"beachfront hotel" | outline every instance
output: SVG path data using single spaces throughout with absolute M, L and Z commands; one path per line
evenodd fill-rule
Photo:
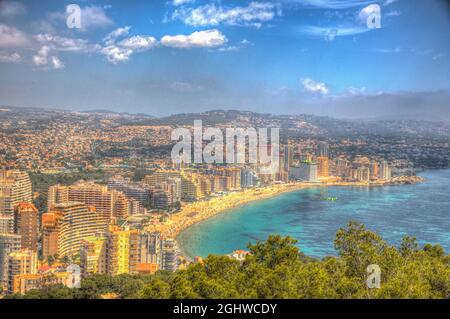
M 56 204 L 70 201 L 73 202 L 81 202 L 88 206 L 94 206 L 96 210 L 102 217 L 105 221 L 109 222 L 114 218 L 124 219 L 133 214 L 140 212 L 140 205 L 136 200 L 127 198 L 122 192 L 108 189 L 107 185 L 101 185 L 90 182 L 81 181 L 69 186 L 55 185 L 50 187 L 48 193 L 48 209 L 52 209 Z
M 78 254 L 82 244 L 82 240 L 86 238 L 105 231 L 107 225 L 101 215 L 96 212 L 95 208 L 86 206 L 85 204 L 78 202 L 67 202 L 54 205 L 52 211 L 43 215 L 43 257 L 52 256 L 56 254 L 61 258 L 67 256 L 72 256 Z

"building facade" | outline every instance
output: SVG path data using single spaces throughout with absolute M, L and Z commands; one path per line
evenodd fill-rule
M 14 214 L 14 229 L 15 233 L 21 235 L 21 249 L 28 249 L 32 251 L 37 251 L 38 245 L 39 214 L 37 209 L 32 203 L 21 202 L 15 207 Z

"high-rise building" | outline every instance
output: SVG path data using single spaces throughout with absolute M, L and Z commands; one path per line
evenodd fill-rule
M 197 174 L 199 175 L 196 175 L 197 182 L 199 186 L 201 197 L 209 196 L 212 192 L 213 186 L 209 177 L 208 176 Z M 231 180 L 232 179 L 234 178 L 230 176 Z
M 178 266 L 178 257 L 179 253 L 177 245 L 175 240 L 171 239 L 166 239 L 163 241 L 162 250 L 162 269 L 167 271 L 171 271 L 173 272 L 177 270 Z
M 54 256 L 58 254 L 58 241 L 59 233 L 58 222 L 61 216 L 55 212 L 50 212 L 42 215 L 41 225 L 42 231 L 42 254 L 44 258 Z
M 368 167 L 358 167 L 356 171 L 357 176 L 357 180 L 361 182 L 368 182 L 370 179 L 370 171 Z
M 329 161 L 328 157 L 320 156 L 318 158 L 317 156 L 318 172 L 318 177 L 322 177 L 322 178 L 330 176 L 329 175 Z
M 250 188 L 256 186 L 257 180 L 257 179 L 256 175 L 254 171 L 248 168 L 246 168 L 241 171 L 241 187 L 244 188 Z
M 162 184 L 162 189 L 165 190 L 169 191 L 172 197 L 172 200 L 175 204 L 175 202 L 179 202 L 181 201 L 182 187 L 182 182 L 181 178 L 168 178 L 170 179 L 166 182 Z
M 283 162 L 285 172 L 289 173 L 290 169 L 290 168 L 293 164 L 293 153 L 291 147 L 288 145 L 287 144 L 284 148 L 284 153 L 283 158 L 284 164 Z
M 52 256 L 56 250 L 59 257 L 72 256 L 79 253 L 83 239 L 106 231 L 107 224 L 100 214 L 98 214 L 92 206 L 88 208 L 85 204 L 78 202 L 66 202 L 54 205 L 52 211 L 43 215 L 43 220 L 42 224 L 43 232 L 43 252 L 44 256 Z
M 241 169 L 236 167 L 229 167 L 223 169 L 223 175 L 231 177 L 231 190 L 237 190 L 241 189 Z
M 32 186 L 31 181 L 27 173 L 25 172 L 13 170 L 0 170 L 0 215 L 5 215 L 12 216 L 14 212 L 14 207 L 20 202 L 32 202 Z
M 181 178 L 169 178 L 157 186 L 153 187 L 152 186 L 151 204 L 153 208 L 161 210 L 167 210 L 172 207 L 176 203 L 181 201 L 182 197 L 182 182 Z M 205 187 L 205 185 L 201 183 L 200 179 L 198 179 L 199 187 Z
M 168 210 L 170 206 L 172 203 L 172 199 L 171 194 L 169 191 L 161 190 L 155 190 L 152 195 L 152 208 L 159 210 Z
M 113 193 L 113 206 L 112 215 L 114 218 L 121 219 L 126 219 L 132 213 L 130 212 L 132 205 L 131 207 L 130 201 L 122 192 L 112 191 Z
M 106 234 L 106 269 L 108 274 L 113 275 L 117 275 L 127 273 L 135 273 L 137 265 L 139 261 L 139 232 L 136 230 L 123 230 L 116 226 L 111 226 Z
M 10 253 L 8 257 L 8 293 L 13 293 L 14 289 L 14 280 L 16 276 L 28 274 L 37 274 L 37 252 L 26 249 L 24 250 L 18 251 Z
M 0 234 L 3 233 L 10 233 L 10 234 L 14 233 L 14 216 L 10 215 L 0 215 Z
M 80 262 L 82 270 L 84 276 L 92 274 L 103 274 L 107 272 L 106 257 L 106 239 L 105 234 L 98 234 L 95 236 L 88 237 L 82 240 L 80 252 Z
M 122 177 L 113 177 L 108 182 L 108 189 L 113 190 L 119 191 L 125 194 L 129 199 L 133 199 L 138 201 L 141 205 L 145 205 L 148 200 L 149 200 L 150 196 L 150 191 L 149 187 L 144 185 L 140 183 L 136 183 Z
M 38 222 L 39 214 L 37 208 L 31 203 L 21 202 L 15 207 L 14 216 L 14 229 L 15 233 L 21 235 L 21 249 L 28 249 L 32 251 L 37 251 L 38 237 Z
M 56 185 L 49 187 L 48 198 L 48 208 L 50 211 L 55 204 L 67 202 L 81 202 L 88 206 L 94 206 L 99 214 L 108 222 L 115 218 L 125 218 L 129 216 L 130 204 L 128 198 L 121 192 L 113 190 L 109 190 L 107 186 L 95 184 L 95 183 L 81 181 L 69 186 Z
M 376 161 L 372 161 L 370 165 L 370 178 L 371 180 L 375 180 L 379 178 L 379 166 L 377 162 Z
M 197 174 L 193 174 L 185 175 L 183 173 L 182 180 L 182 200 L 190 202 L 195 201 L 203 197 L 204 195 L 201 190 L 201 187 L 195 175 Z
M 329 154 L 329 144 L 325 142 L 321 142 L 318 144 L 317 155 L 319 157 L 330 157 Z
M 387 161 L 382 161 L 380 167 L 380 171 L 379 173 L 380 179 L 385 180 L 390 180 L 391 178 L 391 169 L 388 164 Z
M 9 254 L 11 253 L 19 251 L 21 246 L 21 236 L 16 234 L 0 234 L 0 287 L 7 291 L 8 286 L 8 282 L 9 276 L 8 277 Z
M 162 265 L 162 243 L 161 234 L 158 232 L 143 232 L 139 234 L 139 263 L 144 264 L 157 264 L 160 268 Z
M 155 187 L 167 181 L 171 178 L 181 178 L 182 176 L 182 171 L 178 170 L 156 170 L 153 174 L 147 175 L 145 176 L 144 181 L 145 184 Z
M 349 162 L 344 158 L 337 158 L 335 161 L 335 175 L 340 177 L 344 178 L 349 176 Z
M 291 170 L 291 178 L 297 180 L 309 182 L 317 182 L 318 176 L 318 168 L 316 163 L 311 162 L 307 161 L 303 161 L 297 166 L 292 167 Z

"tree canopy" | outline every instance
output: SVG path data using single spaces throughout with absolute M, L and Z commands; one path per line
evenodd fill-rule
M 93 275 L 83 279 L 80 289 L 71 289 L 60 286 L 30 291 L 25 296 L 12 295 L 8 298 L 131 298 L 158 299 L 173 298 L 177 299 L 192 298 L 206 299 L 217 298 L 259 298 L 263 299 L 278 298 L 337 298 L 450 298 L 450 258 L 441 246 L 428 244 L 420 248 L 415 238 L 406 236 L 398 247 L 389 245 L 383 238 L 356 222 L 350 222 L 347 227 L 339 230 L 336 235 L 335 244 L 337 255 L 318 259 L 307 257 L 295 246 L 296 239 L 274 235 L 267 239 L 248 246 L 250 253 L 243 262 L 224 256 L 209 255 L 202 263 L 191 264 L 185 269 L 172 273 L 160 271 L 153 275 L 121 275 L 113 277 L 106 275 Z M 368 276 L 367 265 L 377 264 L 381 270 L 381 287 L 377 289 L 369 289 L 366 283 Z

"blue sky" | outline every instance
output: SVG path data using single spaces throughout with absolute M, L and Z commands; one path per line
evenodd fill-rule
M 416 108 L 427 107 L 428 101 L 449 107 L 450 73 L 450 5 L 445 0 L 382 0 L 378 1 L 354 0 L 206 1 L 201 0 L 131 1 L 0 1 L 0 105 L 51 107 L 82 110 L 103 109 L 161 115 L 217 109 L 241 109 L 274 113 L 311 113 L 360 117 L 378 115 L 374 111 L 380 104 L 391 103 L 392 107 L 412 105 Z M 69 29 L 66 24 L 68 4 L 77 4 L 81 9 L 81 28 Z M 381 28 L 367 28 L 367 18 L 376 4 L 381 9 Z

